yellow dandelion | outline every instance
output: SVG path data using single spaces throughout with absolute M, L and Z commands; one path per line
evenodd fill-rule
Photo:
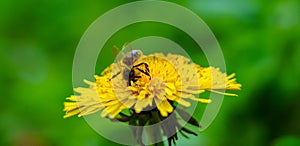
M 174 102 L 186 107 L 190 107 L 190 100 L 205 103 L 210 103 L 211 99 L 199 98 L 195 96 L 204 92 L 207 91 L 230 96 L 237 96 L 236 94 L 224 93 L 218 90 L 240 90 L 241 84 L 236 83 L 235 74 L 227 75 L 226 73 L 222 73 L 218 68 L 210 67 L 201 67 L 197 64 L 191 63 L 189 59 L 181 55 L 171 54 L 165 55 L 161 53 L 156 54 L 146 55 L 141 56 L 132 66 L 131 72 L 136 76 L 136 80 L 133 76 L 128 75 L 130 79 L 123 74 L 126 68 L 116 63 L 114 63 L 103 71 L 101 76 L 95 75 L 95 82 L 85 81 L 89 86 L 88 88 L 79 87 L 74 90 L 81 95 L 75 96 L 73 95 L 67 99 L 73 102 L 66 102 L 64 103 L 65 118 L 75 115 L 82 116 L 94 113 L 102 110 L 101 116 L 104 117 L 108 116 L 112 118 L 116 117 L 119 113 L 126 109 L 133 109 L 135 113 L 140 113 L 141 111 L 158 108 L 157 109 L 164 118 L 174 111 Z
M 166 56 L 162 53 L 156 53 L 148 55 L 144 55 L 141 51 L 135 50 L 128 53 L 117 62 L 113 63 L 102 72 L 101 75 L 95 75 L 95 82 L 86 81 L 84 82 L 90 86 L 86 88 L 82 87 L 73 89 L 80 95 L 73 95 L 67 98 L 68 101 L 64 103 L 65 118 L 76 115 L 79 117 L 95 113 L 101 111 L 100 116 L 123 122 L 129 122 L 130 125 L 139 126 L 143 126 L 147 124 L 156 124 L 166 119 L 169 126 L 162 126 L 163 133 L 168 137 L 169 145 L 173 141 L 177 140 L 177 133 L 170 133 L 170 131 L 184 131 L 190 134 L 198 135 L 182 126 L 177 122 L 178 118 L 173 113 L 175 110 L 182 119 L 195 126 L 200 126 L 198 122 L 186 112 L 176 106 L 181 105 L 188 108 L 192 102 L 208 103 L 212 102 L 210 99 L 197 97 L 202 93 L 207 92 L 211 92 L 228 96 L 238 96 L 235 94 L 222 92 L 228 90 L 240 90 L 242 84 L 236 83 L 235 74 L 228 75 L 222 72 L 217 68 L 213 67 L 202 67 L 192 62 L 187 58 L 181 55 L 168 53 Z M 140 145 L 144 145 L 141 141 L 141 131 L 133 130 L 137 141 Z M 170 117 L 168 121 L 167 117 Z

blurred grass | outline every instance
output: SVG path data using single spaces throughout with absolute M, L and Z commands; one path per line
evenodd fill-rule
M 228 73 L 236 72 L 238 81 L 243 84 L 242 91 L 238 92 L 239 98 L 231 97 L 225 98 L 221 111 L 216 119 L 209 129 L 201 134 L 200 138 L 194 137 L 188 140 L 181 139 L 181 143 L 192 144 L 205 142 L 209 145 L 276 145 L 280 146 L 299 145 L 300 133 L 300 97 L 300 89 L 299 85 L 300 69 L 300 2 L 296 0 L 258 1 L 247 0 L 242 2 L 235 0 L 214 1 L 190 0 L 177 3 L 194 11 L 205 21 L 215 34 L 222 48 L 225 57 Z M 72 93 L 72 60 L 77 44 L 85 30 L 98 16 L 115 7 L 128 2 L 119 0 L 112 2 L 90 1 L 65 1 L 61 0 L 45 1 L 13 1 L 0 1 L 0 78 L 1 82 L 0 123 L 0 145 L 95 145 L 114 144 L 94 132 L 83 119 L 74 117 L 67 119 L 63 119 L 63 104 L 64 98 Z M 124 43 L 143 36 L 152 35 L 162 36 L 173 40 L 183 46 L 192 58 L 201 58 L 195 61 L 203 66 L 208 65 L 203 55 L 195 52 L 197 46 L 188 36 L 179 30 L 163 24 L 153 23 L 141 23 L 126 27 L 112 37 L 104 47 L 103 55 L 105 59 L 100 57 L 96 71 L 98 73 L 113 60 L 110 50 L 112 45 L 120 46 Z

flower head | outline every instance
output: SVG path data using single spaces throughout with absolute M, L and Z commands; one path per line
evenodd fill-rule
M 189 108 L 191 100 L 203 103 L 210 103 L 211 99 L 199 98 L 195 96 L 204 92 L 207 91 L 213 92 L 230 96 L 238 96 L 235 94 L 223 93 L 217 90 L 240 90 L 241 85 L 236 83 L 235 74 L 232 74 L 228 76 L 217 68 L 211 67 L 201 67 L 197 64 L 191 63 L 189 59 L 183 56 L 174 54 L 169 54 L 165 56 L 164 54 L 153 54 L 151 55 L 142 55 L 134 64 L 131 73 L 138 77 L 136 80 L 130 79 L 126 75 L 126 68 L 118 63 L 114 63 L 103 71 L 101 76 L 95 75 L 96 82 L 84 81 L 90 86 L 86 88 L 79 87 L 74 90 L 81 95 L 76 96 L 72 95 L 68 100 L 78 102 L 65 102 L 65 109 L 66 113 L 65 117 L 69 117 L 75 115 L 81 116 L 91 114 L 96 112 L 102 110 L 101 117 L 109 116 L 111 118 L 115 117 L 123 110 L 128 109 L 132 109 L 137 113 L 157 108 L 162 116 L 165 117 L 174 111 L 174 102 Z M 148 70 L 148 73 L 144 73 L 144 70 Z M 139 65 L 141 64 L 146 64 L 147 66 Z
M 81 116 L 92 114 L 101 110 L 101 116 L 112 119 L 116 119 L 122 122 L 129 122 L 130 125 L 144 126 L 146 123 L 151 124 L 155 124 L 165 120 L 170 117 L 168 121 L 163 123 L 169 125 L 167 130 L 164 125 L 162 127 L 163 131 L 168 138 L 168 142 L 177 140 L 177 135 L 168 131 L 182 130 L 188 133 L 198 135 L 182 126 L 177 122 L 176 116 L 172 113 L 176 110 L 179 115 L 187 122 L 195 126 L 200 126 L 196 120 L 183 110 L 176 108 L 178 104 L 184 107 L 190 107 L 190 102 L 211 103 L 210 99 L 196 97 L 207 91 L 230 96 L 238 96 L 235 94 L 221 92 L 225 90 L 240 90 L 241 84 L 236 83 L 235 74 L 228 75 L 221 72 L 218 68 L 210 67 L 202 67 L 192 62 L 187 58 L 183 56 L 175 54 L 169 54 L 165 55 L 161 53 L 157 53 L 148 55 L 144 55 L 140 53 L 137 58 L 130 60 L 123 58 L 119 61 L 113 63 L 102 72 L 101 76 L 95 75 L 95 82 L 86 81 L 84 82 L 90 86 L 86 88 L 81 87 L 73 89 L 80 95 L 73 95 L 67 98 L 69 101 L 64 103 L 65 118 L 76 115 Z M 137 141 L 142 145 L 140 134 L 134 133 L 137 137 Z M 122 112 L 129 109 L 130 115 Z

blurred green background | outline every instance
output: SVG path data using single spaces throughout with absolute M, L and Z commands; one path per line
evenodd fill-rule
M 189 145 L 245 145 L 256 146 L 260 145 L 285 146 L 300 145 L 300 85 L 300 4 L 299 0 L 279 0 L 271 1 L 247 0 L 243 1 L 233 0 L 212 1 L 194 0 L 185 0 L 180 2 L 172 1 L 194 11 L 204 20 L 214 33 L 220 44 L 224 54 L 228 73 L 236 72 L 238 82 L 242 83 L 242 91 L 237 92 L 240 97 L 229 97 L 225 98 L 220 112 L 212 125 L 198 137 L 193 137 L 189 140 L 181 138 L 178 145 L 184 144 Z M 57 145 L 61 146 L 76 145 L 81 146 L 108 145 L 117 145 L 94 132 L 83 119 L 75 117 L 63 119 L 63 104 L 65 97 L 73 94 L 72 87 L 72 63 L 76 47 L 85 30 L 100 15 L 111 9 L 130 1 L 116 0 L 109 2 L 89 0 L 83 1 L 55 0 L 49 1 L 27 0 L 29 1 L 3 0 L 0 4 L 0 69 L 1 91 L 0 114 L 0 145 Z M 173 40 L 186 48 L 187 53 L 195 54 L 196 44 L 184 33 L 167 25 L 147 22 L 126 27 L 112 37 L 104 47 L 104 53 L 108 53 L 105 58 L 101 58 L 96 69 L 97 73 L 114 60 L 110 48 L 114 45 L 121 46 L 124 42 L 128 42 L 143 36 L 152 35 L 162 36 Z M 203 66 L 207 65 L 206 61 L 200 56 L 192 55 L 190 56 Z

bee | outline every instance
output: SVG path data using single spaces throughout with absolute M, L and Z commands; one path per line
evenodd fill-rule
M 140 63 L 132 67 L 129 73 L 129 86 L 131 85 L 131 81 L 134 82 L 138 81 L 141 77 L 142 78 L 143 75 L 147 77 L 148 80 L 151 80 L 150 72 L 148 66 L 148 64 L 146 63 Z
M 120 66 L 124 67 L 123 71 L 121 71 L 112 76 L 113 79 L 119 75 L 123 75 L 123 79 L 127 79 L 129 87 L 131 84 L 131 82 L 136 82 L 141 78 L 144 76 L 147 76 L 151 80 L 150 71 L 148 67 L 148 64 L 143 62 L 136 65 L 133 64 L 139 59 L 139 58 L 143 56 L 143 54 L 141 50 L 131 50 L 125 54 L 121 52 L 119 52 L 119 49 L 115 46 L 114 45 L 113 50 L 115 57 L 118 55 L 121 55 L 121 58 L 119 62 L 118 63 Z M 123 46 L 123 49 L 128 46 Z

